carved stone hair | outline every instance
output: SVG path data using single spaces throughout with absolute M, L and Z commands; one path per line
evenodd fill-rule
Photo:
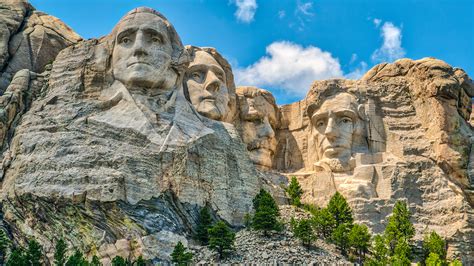
M 260 96 L 261 96 L 268 102 L 272 105 L 275 110 L 276 116 L 276 121 L 271 121 L 277 128 L 279 125 L 280 116 L 280 112 L 277 104 L 274 97 L 269 91 L 262 89 L 250 86 L 243 86 L 237 88 L 237 95 L 240 97 L 250 98 L 254 98 Z

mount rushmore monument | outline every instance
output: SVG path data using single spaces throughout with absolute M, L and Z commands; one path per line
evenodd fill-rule
M 334 79 L 314 82 L 304 100 L 279 107 L 270 91 L 250 86 L 236 87 L 230 64 L 216 49 L 183 45 L 171 22 L 159 12 L 148 8 L 137 8 L 125 15 L 108 35 L 98 39 L 84 40 L 58 19 L 37 11 L 28 2 L 7 0 L 0 3 L 0 77 L 1 203 L 4 224 L 16 241 L 23 243 L 34 236 L 50 254 L 54 251 L 54 240 L 61 237 L 87 254 L 111 259 L 117 254 L 129 257 L 143 256 L 147 259 L 168 259 L 173 246 L 178 240 L 186 243 L 195 230 L 200 208 L 208 205 L 214 217 L 237 229 L 243 225 L 245 214 L 252 212 L 252 199 L 262 187 L 271 192 L 282 205 L 287 202 L 282 189 L 293 175 L 303 187 L 303 202 L 324 206 L 337 190 L 348 199 L 357 221 L 366 224 L 374 234 L 382 232 L 396 200 L 407 200 L 417 233 L 416 239 L 421 240 L 425 231 L 434 230 L 447 239 L 449 256 L 461 257 L 465 262 L 474 263 L 474 132 L 470 122 L 474 84 L 464 71 L 432 58 L 417 60 L 403 59 L 375 66 L 358 80 Z

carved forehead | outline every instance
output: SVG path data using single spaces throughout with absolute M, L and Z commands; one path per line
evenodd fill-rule
M 347 110 L 357 111 L 357 102 L 356 98 L 352 95 L 347 93 L 341 93 L 332 96 L 324 100 L 317 111 L 316 110 L 316 114 L 321 113 L 330 112 L 328 111 L 336 112 L 340 111 Z
M 120 33 L 129 29 L 148 28 L 153 29 L 159 32 L 168 34 L 168 26 L 163 19 L 159 16 L 155 14 L 147 13 L 134 13 L 131 15 L 126 16 L 119 21 L 113 30 L 113 34 L 114 38 Z
M 191 68 L 192 66 L 199 65 L 208 65 L 216 67 L 222 70 L 224 70 L 223 69 L 214 57 L 208 53 L 203 51 L 197 51 L 195 54 L 193 61 L 190 63 L 189 67 Z

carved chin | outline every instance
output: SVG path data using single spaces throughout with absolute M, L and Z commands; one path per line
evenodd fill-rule
M 204 102 L 200 104 L 198 111 L 200 114 L 211 119 L 216 120 L 221 120 L 222 118 L 222 114 L 215 104 L 210 102 Z
M 264 168 L 268 168 L 268 169 L 272 167 L 272 153 L 270 150 L 266 149 L 257 149 L 250 151 L 250 158 L 253 162 L 255 164 Z

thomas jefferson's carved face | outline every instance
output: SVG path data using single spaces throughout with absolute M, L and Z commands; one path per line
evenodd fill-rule
M 313 126 L 316 130 L 316 139 L 317 151 L 319 156 L 319 160 L 330 159 L 340 159 L 349 158 L 351 154 L 352 143 L 356 120 L 358 119 L 357 104 L 354 97 L 347 93 L 341 93 L 324 101 L 324 102 L 316 112 L 312 115 L 311 120 Z
M 276 148 L 275 127 L 277 116 L 274 106 L 265 99 L 264 97 L 259 95 L 255 97 L 239 97 L 240 101 L 241 112 L 240 117 L 241 117 L 242 135 L 243 141 L 247 146 L 251 160 L 256 164 L 265 168 L 271 168 Z
M 129 18 L 122 19 L 116 27 L 115 43 L 112 56 L 112 64 L 114 77 L 125 85 L 130 89 L 134 87 L 152 89 L 171 89 L 175 84 L 177 76 L 170 66 L 173 49 L 166 25 L 161 18 L 153 14 L 147 13 L 137 13 Z
M 228 89 L 226 86 L 226 78 L 224 70 L 214 58 L 208 53 L 204 51 L 197 51 L 194 59 L 190 64 L 186 76 L 186 82 L 191 102 L 199 113 L 202 115 L 215 120 L 223 120 L 229 111 L 229 94 Z

